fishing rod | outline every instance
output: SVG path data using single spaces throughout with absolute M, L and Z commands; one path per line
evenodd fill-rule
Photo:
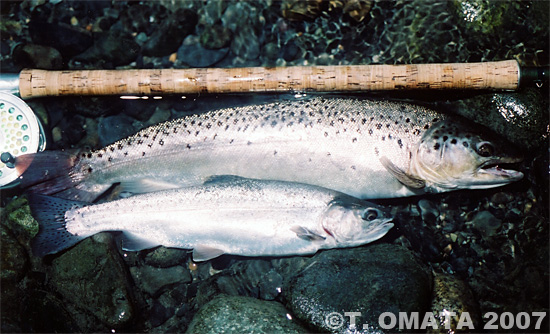
M 26 69 L 17 74 L 0 74 L 0 91 L 8 91 L 24 98 L 51 96 L 86 95 L 109 95 L 132 94 L 140 95 L 163 94 L 232 93 L 255 92 L 287 92 L 291 91 L 310 92 L 356 92 L 380 90 L 443 90 L 447 89 L 502 90 L 514 90 L 533 83 L 540 85 L 549 79 L 548 67 L 521 67 L 516 60 L 507 60 L 494 62 L 433 64 L 306 66 L 282 67 L 213 68 L 165 69 L 91 70 L 75 70 L 53 71 L 33 69 Z
M 513 90 L 532 84 L 540 86 L 549 80 L 549 67 L 521 67 L 516 60 L 491 62 L 467 63 L 393 65 L 357 65 L 273 67 L 222 68 L 158 69 L 98 70 L 72 70 L 52 71 L 36 69 L 25 69 L 18 74 L 0 73 L 0 187 L 9 184 L 18 177 L 14 167 L 15 156 L 42 151 L 46 144 L 43 128 L 29 106 L 15 95 L 24 99 L 49 96 L 92 95 L 141 95 L 265 92 L 359 92 L 379 90 L 444 90 L 448 89 L 501 90 Z

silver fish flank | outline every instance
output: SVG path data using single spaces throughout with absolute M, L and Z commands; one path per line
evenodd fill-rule
M 93 234 L 103 231 L 122 231 L 122 245 L 127 250 L 139 250 L 159 246 L 193 249 L 193 260 L 198 261 L 208 260 L 223 254 L 231 254 L 247 256 L 282 256 L 312 254 L 321 249 L 352 247 L 368 243 L 383 237 L 393 226 L 390 215 L 377 205 L 334 191 L 314 186 L 290 182 L 258 180 L 229 177 L 219 177 L 202 186 L 174 189 L 138 195 L 101 204 L 91 204 L 35 194 L 30 196 L 30 208 L 40 224 L 40 231 L 32 242 L 34 255 L 42 256 L 58 252 Z
M 32 155 L 24 155 L 16 158 L 16 168 L 22 174 L 21 183 L 35 192 L 88 201 L 92 200 L 118 181 L 129 191 L 136 193 L 201 184 L 211 175 L 237 175 L 242 177 L 300 182 L 329 188 L 360 198 L 387 198 L 408 196 L 430 192 L 442 192 L 459 189 L 479 189 L 501 186 L 523 178 L 522 172 L 500 168 L 502 164 L 519 162 L 522 156 L 511 149 L 510 145 L 486 130 L 464 121 L 423 107 L 402 103 L 341 98 L 313 98 L 306 100 L 281 102 L 218 110 L 171 121 L 144 129 L 134 135 L 101 149 L 73 155 L 67 152 L 48 151 Z

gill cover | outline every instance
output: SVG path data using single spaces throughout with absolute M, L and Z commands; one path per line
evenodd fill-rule
M 469 125 L 465 125 L 462 121 L 452 121 L 444 120 L 436 123 L 425 132 L 416 150 L 412 152 L 412 159 L 409 174 L 416 178 L 424 181 L 428 191 L 433 191 L 453 189 L 481 189 L 495 187 L 507 184 L 522 178 L 524 174 L 520 172 L 499 168 L 498 164 L 519 162 L 523 158 L 509 143 L 499 138 L 489 130 L 481 127 L 473 128 Z

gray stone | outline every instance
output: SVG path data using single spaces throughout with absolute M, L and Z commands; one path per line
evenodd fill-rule
M 538 147 L 548 140 L 549 136 L 548 123 L 549 111 L 548 100 L 542 96 L 544 90 L 539 90 L 532 88 L 527 88 L 518 92 L 486 94 L 472 98 L 454 102 L 450 107 L 455 112 L 463 116 L 487 127 L 505 138 L 520 148 L 525 149 L 532 149 Z
M 192 279 L 191 275 L 187 269 L 181 266 L 177 266 L 168 268 L 157 268 L 145 265 L 140 267 L 131 267 L 130 271 L 134 279 L 144 292 L 152 296 L 157 296 L 164 289 L 172 285 L 180 283 L 189 283 Z
M 295 333 L 305 333 L 308 331 L 292 320 L 291 320 L 287 310 L 279 302 L 263 301 L 249 297 L 220 295 L 201 308 L 194 317 L 186 333 Z
M 100 119 L 98 125 L 98 131 L 99 143 L 101 146 L 105 146 L 130 135 L 133 134 L 141 128 L 142 124 L 131 117 L 123 114 L 118 115 L 105 117 Z
M 446 274 L 436 273 L 434 276 L 434 287 L 431 311 L 438 320 L 438 329 L 428 327 L 429 333 L 455 332 L 455 333 L 468 332 L 467 327 L 461 329 L 457 329 L 457 325 L 463 313 L 468 314 L 472 321 L 473 329 L 481 328 L 481 316 L 479 308 L 475 300 L 472 292 L 466 283 L 454 276 Z M 449 324 L 445 323 L 445 317 L 440 315 L 445 312 L 449 314 Z M 445 326 L 450 327 L 450 331 Z M 453 316 L 451 312 L 457 315 Z
M 135 316 L 134 298 L 131 290 L 131 286 L 123 260 L 115 249 L 115 245 L 111 235 L 105 232 L 101 238 L 88 238 L 54 259 L 47 273 L 49 275 L 48 286 L 62 297 L 64 301 L 74 307 L 67 307 L 73 318 L 80 319 L 79 323 L 88 323 L 83 327 L 90 331 L 105 330 L 105 326 L 119 328 L 131 322 Z M 97 242 L 101 239 L 105 240 L 102 242 Z
M 409 250 L 401 246 L 385 244 L 379 244 L 360 248 L 324 251 L 314 256 L 308 266 L 290 279 L 284 281 L 283 296 L 288 307 L 297 318 L 312 325 L 318 331 L 327 331 L 341 333 L 352 331 L 367 333 L 379 331 L 379 316 L 386 311 L 395 314 L 402 312 L 422 312 L 428 310 L 431 296 L 431 275 L 427 268 L 420 263 Z M 361 315 L 356 318 L 356 328 L 352 327 L 348 317 L 344 317 L 344 312 L 360 312 Z
M 489 237 L 495 235 L 497 231 L 502 225 L 502 221 L 494 216 L 493 214 L 488 211 L 482 211 L 477 213 L 475 217 L 473 218 L 472 223 L 474 228 L 481 232 L 484 237 Z
M 152 251 L 145 256 L 144 261 L 147 264 L 154 267 L 163 268 L 170 267 L 178 265 L 185 265 L 188 257 L 188 250 L 175 248 L 168 248 L 161 246 Z
M 213 50 L 207 49 L 201 46 L 196 36 L 188 36 L 177 52 L 177 61 L 175 65 L 177 67 L 183 67 L 182 63 L 186 64 L 192 67 L 206 67 L 214 65 L 223 59 L 229 52 L 229 47 Z

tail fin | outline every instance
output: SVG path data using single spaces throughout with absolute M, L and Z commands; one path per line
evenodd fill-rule
M 46 151 L 18 156 L 15 161 L 15 167 L 19 175 L 20 187 L 27 188 L 32 192 L 47 195 L 55 195 L 62 198 L 70 199 L 74 199 L 91 202 L 100 194 L 83 188 L 83 183 L 89 174 L 88 169 L 78 165 L 79 161 L 79 152 L 75 150 L 72 151 Z
M 35 194 L 30 194 L 28 197 L 31 210 L 34 217 L 39 223 L 39 232 L 31 242 L 31 245 L 34 255 L 41 257 L 49 254 L 53 254 L 70 247 L 87 237 L 88 236 L 76 236 L 67 231 L 66 227 L 65 212 L 72 209 L 86 206 L 88 203 L 66 200 L 54 197 Z

